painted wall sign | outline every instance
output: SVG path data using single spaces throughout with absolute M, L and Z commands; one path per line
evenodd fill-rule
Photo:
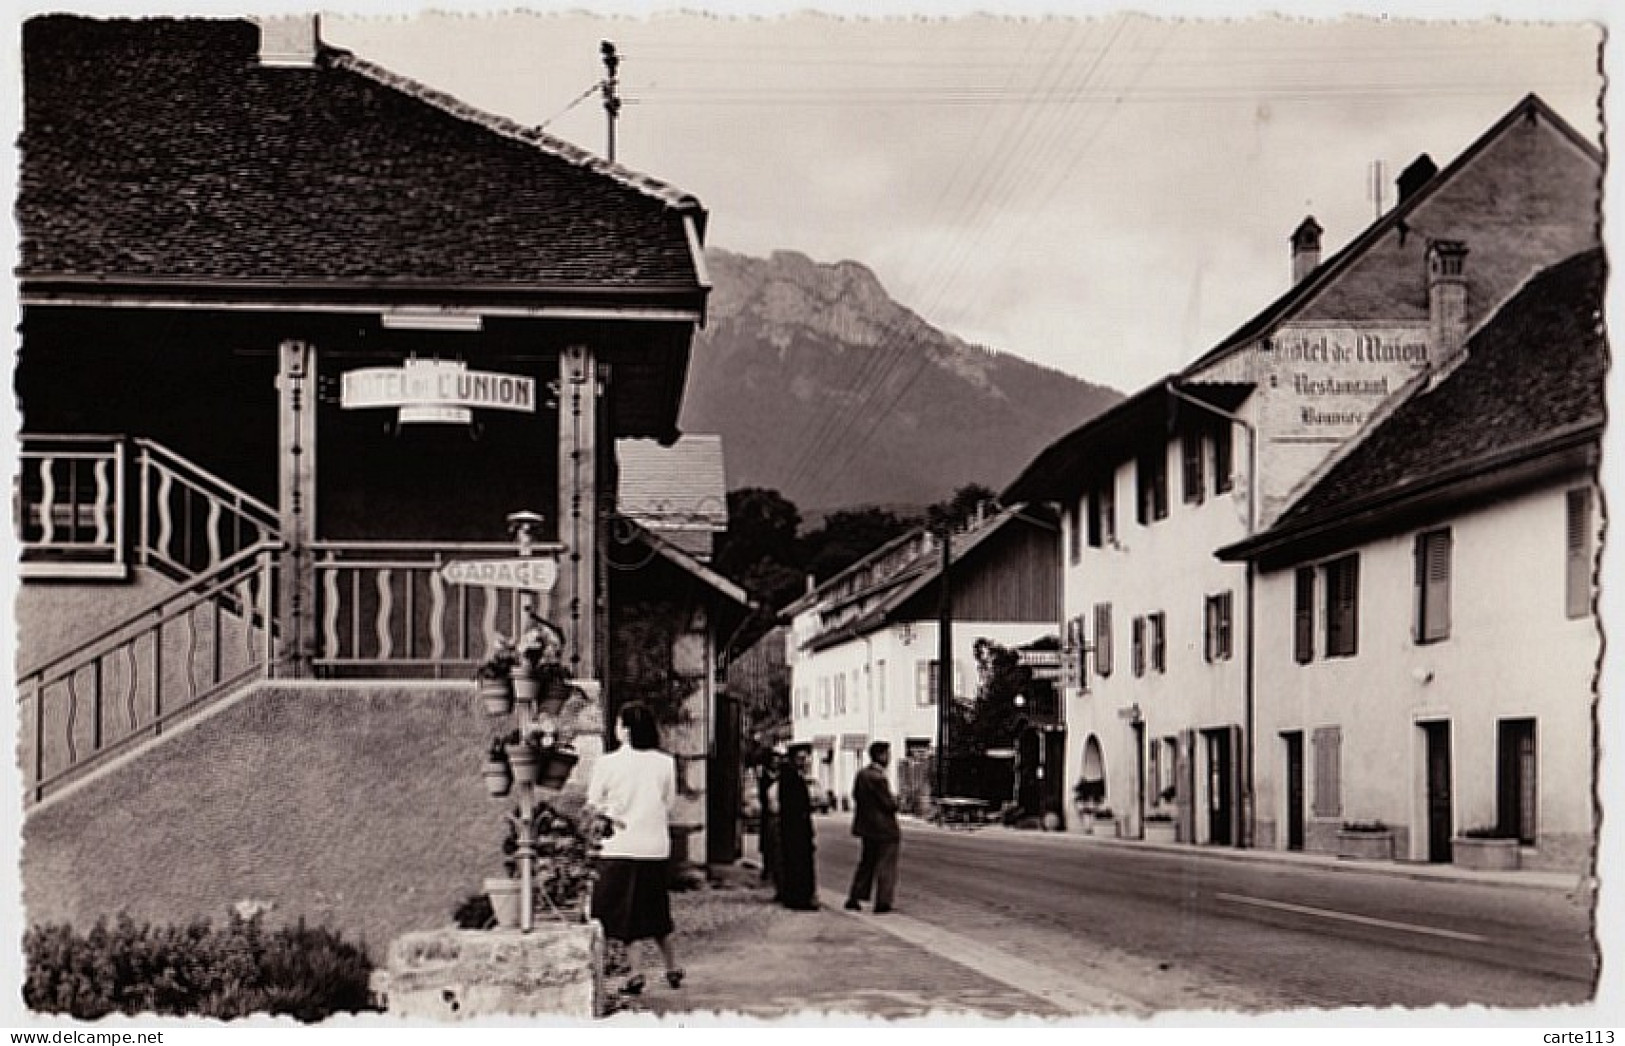
M 1266 428 L 1272 438 L 1344 438 L 1365 423 L 1374 409 L 1430 363 L 1428 328 L 1423 324 L 1282 325 L 1258 345 L 1259 373 L 1267 376 L 1271 416 Z
M 558 560 L 552 556 L 532 556 L 524 558 L 507 559 L 453 560 L 442 565 L 440 575 L 451 584 L 524 590 L 545 593 L 552 591 L 558 578 Z
M 467 421 L 470 408 L 530 412 L 536 411 L 535 379 L 525 376 L 468 370 L 462 361 L 407 359 L 401 368 L 362 368 L 342 374 L 341 406 L 346 409 L 401 407 L 401 421 Z

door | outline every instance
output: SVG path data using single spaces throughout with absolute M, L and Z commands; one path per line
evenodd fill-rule
M 1282 736 L 1286 746 L 1286 786 L 1287 792 L 1286 849 L 1290 851 L 1303 851 L 1305 844 L 1305 781 L 1304 738 L 1301 731 L 1284 733 Z
M 1426 739 L 1426 798 L 1428 842 L 1428 861 L 1434 863 L 1449 863 L 1452 859 L 1453 816 L 1452 811 L 1450 739 L 1449 722 L 1432 722 L 1422 724 Z
M 1501 720 L 1498 726 L 1497 802 L 1498 810 L 1498 827 L 1503 835 L 1516 836 L 1523 845 L 1534 845 L 1536 833 L 1536 724 L 1534 719 Z
M 1232 810 L 1234 799 L 1232 784 L 1233 769 L 1229 731 L 1204 731 L 1207 753 L 1208 841 L 1215 845 L 1232 845 L 1234 838 L 1232 831 Z

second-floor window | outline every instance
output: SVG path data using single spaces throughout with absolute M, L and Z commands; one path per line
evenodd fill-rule
M 1565 608 L 1567 617 L 1573 619 L 1587 616 L 1591 612 L 1594 560 L 1592 513 L 1592 491 L 1588 486 L 1568 491 L 1566 497 L 1566 569 Z
M 1440 529 L 1417 534 L 1415 541 L 1415 607 L 1414 638 L 1417 643 L 1429 643 L 1449 638 L 1451 626 L 1451 577 L 1452 537 L 1449 529 Z
M 1137 483 L 1137 521 L 1143 525 L 1166 518 L 1168 514 L 1167 463 L 1166 448 L 1161 444 L 1142 452 L 1137 461 L 1136 473 Z
M 1293 643 L 1295 660 L 1300 664 L 1309 663 L 1314 657 L 1315 622 L 1314 605 L 1316 570 L 1311 565 L 1297 568 L 1294 575 L 1294 620 Z
M 1354 656 L 1358 650 L 1359 555 L 1349 555 L 1329 562 L 1323 567 L 1325 582 L 1325 614 L 1326 626 L 1325 653 L 1328 658 Z
M 1220 423 L 1212 430 L 1212 460 L 1215 494 L 1227 493 L 1233 488 L 1234 483 L 1233 470 L 1233 441 L 1232 428 L 1229 423 Z
M 1111 675 L 1113 666 L 1112 635 L 1112 607 L 1108 602 L 1094 605 L 1094 630 L 1095 664 L 1097 674 L 1106 678 Z
M 1204 610 L 1204 660 L 1211 664 L 1232 658 L 1233 638 L 1233 596 L 1230 590 L 1205 597 Z
M 1108 476 L 1091 489 L 1088 496 L 1087 534 L 1089 547 L 1098 548 L 1114 544 L 1116 539 L 1114 477 Z
M 1145 675 L 1146 661 L 1147 622 L 1145 617 L 1137 616 L 1131 620 L 1131 671 L 1136 678 Z
M 1183 502 L 1191 504 L 1201 504 L 1205 498 L 1204 455 L 1204 440 L 1201 431 L 1194 430 L 1185 432 L 1181 437 L 1182 475 L 1182 490 Z

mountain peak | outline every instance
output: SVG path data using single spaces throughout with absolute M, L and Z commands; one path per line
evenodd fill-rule
M 713 285 L 706 326 L 696 337 L 682 429 L 722 434 L 730 486 L 777 489 L 806 512 L 870 504 L 929 504 L 972 482 L 1000 489 L 1045 445 L 1122 397 L 1117 393 L 1008 354 L 973 346 L 934 326 L 890 297 L 873 271 L 858 261 L 820 263 L 799 252 L 781 249 L 762 259 L 709 247 L 706 254 Z

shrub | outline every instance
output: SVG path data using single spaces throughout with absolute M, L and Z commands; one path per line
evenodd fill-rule
M 335 931 L 298 925 L 267 932 L 258 914 L 247 920 L 233 913 L 227 925 L 216 931 L 206 919 L 180 926 L 140 924 L 121 912 L 111 929 L 103 918 L 84 936 L 65 923 L 30 927 L 23 938 L 27 967 L 23 998 L 31 1010 L 93 1019 L 117 1012 L 129 1015 L 198 1016 L 228 1020 L 256 1013 L 288 1015 L 304 1022 L 316 1022 L 334 1013 L 369 1010 L 368 989 L 372 965 L 363 948 L 344 941 Z

